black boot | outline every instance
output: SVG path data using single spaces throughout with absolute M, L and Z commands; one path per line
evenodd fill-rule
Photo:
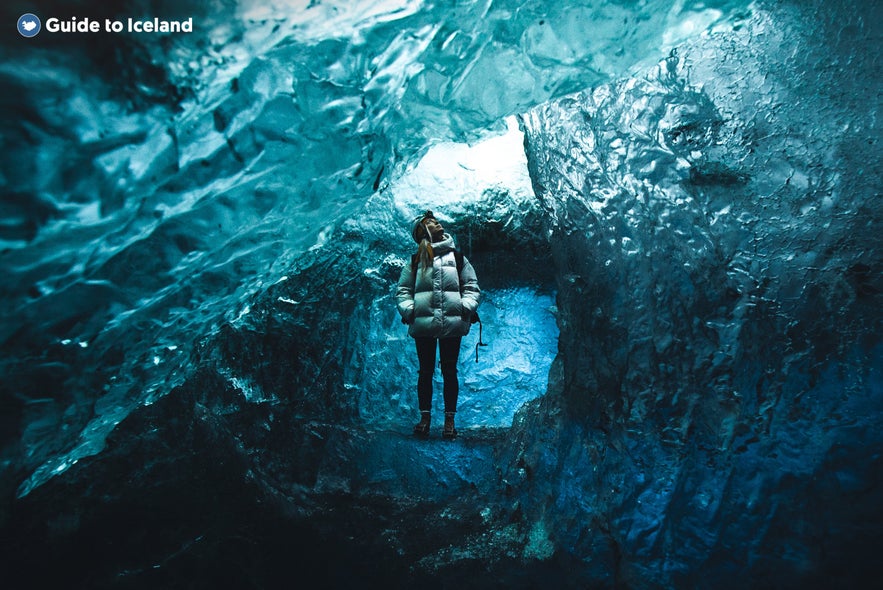
M 445 419 L 442 434 L 443 439 L 451 440 L 457 437 L 457 433 L 454 424 L 454 420 L 455 412 L 445 412 Z
M 428 437 L 430 432 L 430 425 L 431 411 L 421 411 L 421 418 L 419 422 L 415 425 L 413 431 L 415 436 L 422 437 Z

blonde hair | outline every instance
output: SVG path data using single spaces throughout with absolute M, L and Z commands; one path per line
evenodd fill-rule
M 431 267 L 434 256 L 434 252 L 431 243 L 431 237 L 429 232 L 425 226 L 425 222 L 429 219 L 435 219 L 431 210 L 427 210 L 416 222 L 412 231 L 412 236 L 419 244 L 416 256 L 412 258 L 412 271 L 416 272 L 417 267 L 422 261 L 424 273 Z
M 417 255 L 417 263 L 423 263 L 423 271 L 425 272 L 431 267 L 434 256 L 434 252 L 430 240 L 426 238 L 423 238 L 418 246 Z

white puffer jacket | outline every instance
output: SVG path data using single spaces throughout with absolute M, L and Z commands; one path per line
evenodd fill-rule
M 434 256 L 431 269 L 425 269 L 421 262 L 414 272 L 409 261 L 405 266 L 398 282 L 396 295 L 398 312 L 409 327 L 408 334 L 413 337 L 428 337 L 441 338 L 467 335 L 470 329 L 472 316 L 480 303 L 480 290 L 475 272 L 468 260 L 464 256 L 462 269 L 458 276 L 453 238 L 446 233 L 442 240 L 432 244 Z

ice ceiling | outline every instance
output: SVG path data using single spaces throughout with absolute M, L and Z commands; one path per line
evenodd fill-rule
M 194 34 L 161 36 L 73 35 L 4 40 L 0 226 L 3 304 L 0 321 L 3 567 L 35 582 L 81 587 L 182 586 L 282 587 L 294 566 L 341 588 L 367 576 L 397 587 L 450 586 L 673 588 L 811 587 L 836 575 L 848 586 L 880 571 L 869 549 L 881 540 L 881 293 L 878 2 L 698 2 L 663 0 L 600 2 L 247 2 L 183 2 L 78 3 L 76 16 L 194 18 Z M 461 441 L 421 445 L 404 435 L 415 415 L 413 350 L 392 306 L 391 288 L 412 248 L 406 221 L 427 207 L 436 210 L 475 266 L 486 296 L 480 309 L 486 346 L 475 363 L 472 334 L 461 357 Z M 82 554 L 97 538 L 112 546 L 99 560 Z M 71 6 L 50 3 L 40 16 L 67 16 Z M 25 9 L 6 6 L 7 22 Z

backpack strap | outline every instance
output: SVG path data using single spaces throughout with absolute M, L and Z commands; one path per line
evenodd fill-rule
M 454 251 L 458 276 L 461 274 L 464 263 L 464 254 L 460 251 L 455 249 Z
M 455 249 L 454 251 L 458 276 L 458 280 L 462 294 L 462 280 L 461 275 L 462 269 L 464 265 L 464 256 L 462 252 Z M 474 324 L 478 322 L 481 327 L 481 321 L 479 316 L 477 310 L 472 313 L 470 323 Z M 478 339 L 481 340 L 481 334 Z M 485 343 L 480 345 L 485 346 Z

